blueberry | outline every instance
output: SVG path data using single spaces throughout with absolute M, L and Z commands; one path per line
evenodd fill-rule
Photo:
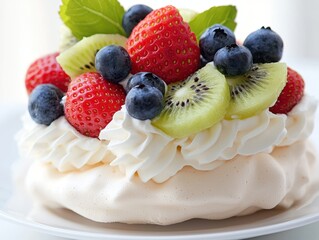
M 141 21 L 151 12 L 153 11 L 153 9 L 145 5 L 141 4 L 137 4 L 128 9 L 125 13 L 122 19 L 122 25 L 128 37 L 131 33 L 134 27 Z
M 222 73 L 226 75 L 233 76 L 240 75 L 246 73 L 252 67 L 253 61 L 252 55 L 250 51 L 245 47 L 243 46 L 239 46 L 235 44 L 232 44 L 232 45 L 222 48 L 216 52 L 214 59 L 214 63 L 217 69 Z
M 61 102 L 63 97 L 63 93 L 60 89 L 55 86 L 51 84 L 43 84 L 37 86 L 32 92 L 29 97 L 28 108 L 29 113 L 31 117 L 36 123 L 45 125 L 49 126 L 53 121 L 64 115 L 64 108 Z
M 210 61 L 206 60 L 201 54 L 200 59 L 200 68 L 202 68 L 206 66 L 209 62 Z
M 165 95 L 166 85 L 164 81 L 156 75 L 150 72 L 139 72 L 131 77 L 128 81 L 126 88 L 127 92 L 128 92 L 134 87 L 137 85 L 143 84 L 145 85 L 154 87 L 158 89 L 163 95 L 164 96 Z
M 248 36 L 245 40 L 243 45 L 248 48 L 251 52 L 253 57 L 253 63 L 266 63 L 277 62 L 281 59 L 283 52 L 283 41 L 279 35 L 276 32 L 272 31 L 270 27 L 262 27 L 262 28 L 248 35 Z
M 236 39 L 234 33 L 228 28 L 224 26 L 219 24 L 216 24 L 206 30 L 201 36 L 199 42 L 199 43 L 201 54 L 208 62 L 213 61 L 215 53 L 220 49 L 228 45 L 234 44 L 236 43 Z
M 163 95 L 160 90 L 154 87 L 148 85 L 140 84 L 132 88 L 127 94 L 125 104 L 128 112 L 130 116 L 137 119 L 142 120 L 152 119 L 161 113 L 164 106 L 164 99 Z
M 131 70 L 131 62 L 130 57 L 127 51 L 123 47 L 114 45 L 110 45 L 103 48 L 97 52 L 95 60 L 95 66 L 97 70 L 103 77 L 106 80 L 113 83 L 118 83 L 123 80 L 127 77 Z

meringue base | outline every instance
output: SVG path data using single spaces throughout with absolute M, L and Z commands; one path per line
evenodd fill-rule
M 137 175 L 129 179 L 116 168 L 106 164 L 99 164 L 83 170 L 61 173 L 48 163 L 36 161 L 31 164 L 26 177 L 26 187 L 35 202 L 50 208 L 67 208 L 93 221 L 109 223 L 113 222 L 167 225 L 182 222 L 194 218 L 198 218 L 215 220 L 250 214 L 262 209 L 287 208 L 297 205 L 303 206 L 308 203 L 316 196 L 319 186 L 314 149 L 309 142 L 301 141 L 287 147 L 278 147 L 270 154 L 262 153 L 251 156 L 238 156 L 231 160 L 226 161 L 214 170 L 208 171 L 199 171 L 189 167 L 185 167 L 168 180 L 162 183 L 157 183 L 150 181 L 143 183 Z

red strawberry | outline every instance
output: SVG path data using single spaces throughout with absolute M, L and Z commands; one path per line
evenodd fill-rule
M 304 81 L 300 74 L 288 67 L 287 83 L 279 96 L 275 105 L 270 108 L 270 111 L 276 114 L 285 114 L 289 113 L 296 104 L 300 101 L 303 96 L 304 92 Z
M 65 112 L 65 116 L 69 123 L 82 134 L 91 137 L 98 137 L 101 130 L 106 127 L 108 123 L 112 120 L 114 113 L 118 111 L 125 102 L 125 89 L 120 85 L 105 81 L 99 73 L 88 72 L 81 75 L 74 79 L 70 84 L 66 95 Z
M 189 25 L 183 21 L 183 19 L 176 8 L 172 6 L 168 6 L 152 12 L 134 28 L 127 42 L 127 48 L 132 61 L 132 73 L 143 72 L 151 72 L 159 76 L 167 83 L 183 80 L 198 69 L 200 58 L 200 53 L 195 34 L 190 29 Z
M 62 69 L 60 65 L 57 63 L 56 58 L 60 53 L 55 53 L 48 55 L 38 59 L 30 65 L 27 71 L 25 82 L 25 86 L 29 95 L 35 87 L 41 84 L 52 84 L 54 85 L 64 92 L 66 92 L 71 79 Z

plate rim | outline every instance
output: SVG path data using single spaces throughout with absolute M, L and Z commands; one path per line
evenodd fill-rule
M 150 233 L 142 235 L 131 236 L 127 234 L 92 233 L 92 232 L 67 229 L 52 226 L 30 220 L 18 218 L 0 209 L 0 218 L 9 221 L 9 222 L 31 228 L 39 232 L 48 234 L 60 237 L 76 239 L 89 239 L 122 240 L 126 239 L 135 240 L 172 240 L 178 239 L 193 240 L 197 239 L 228 240 L 233 240 L 245 238 L 256 237 L 282 232 L 311 224 L 319 221 L 319 212 L 308 214 L 307 215 L 290 220 L 265 226 L 254 227 L 247 229 L 243 229 L 219 233 L 197 233 L 187 234 L 171 235 L 155 236 Z M 311 202 L 308 206 L 312 204 Z

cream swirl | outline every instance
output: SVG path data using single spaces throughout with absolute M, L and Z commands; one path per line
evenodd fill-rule
M 90 166 L 102 162 L 107 162 L 113 159 L 114 157 L 107 147 L 107 142 L 98 140 L 98 139 L 86 137 L 77 132 L 67 121 L 64 117 L 61 117 L 48 126 L 36 124 L 30 117 L 28 113 L 23 118 L 23 129 L 17 134 L 16 138 L 22 155 L 27 158 L 50 163 L 59 171 L 62 172 L 70 171 L 80 169 L 86 166 Z
M 286 146 L 305 139 L 311 134 L 314 124 L 314 115 L 317 105 L 316 100 L 309 96 L 305 95 L 302 100 L 288 115 L 271 113 L 268 109 L 255 116 L 241 120 L 223 120 L 211 128 L 207 129 L 192 136 L 180 139 L 176 139 L 172 138 L 153 126 L 150 121 L 139 121 L 129 116 L 124 107 L 114 115 L 110 124 L 100 132 L 100 139 L 109 141 L 108 149 L 117 157 L 109 164 L 116 166 L 128 176 L 133 176 L 136 172 L 144 183 L 152 179 L 156 182 L 163 182 L 170 178 L 185 166 L 191 166 L 198 170 L 212 170 L 224 163 L 224 160 L 229 160 L 238 155 L 247 156 L 263 152 L 270 153 L 275 146 Z

